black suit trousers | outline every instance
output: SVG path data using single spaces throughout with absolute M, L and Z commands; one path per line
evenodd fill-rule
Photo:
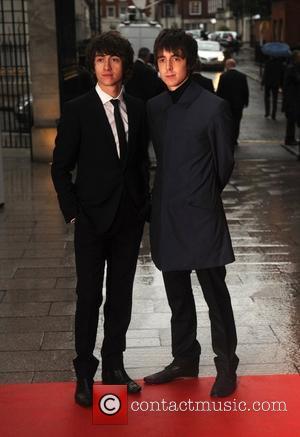
M 123 197 L 115 220 L 109 231 L 98 235 L 89 220 L 82 212 L 76 220 L 74 241 L 77 277 L 77 300 L 75 318 L 75 347 L 77 355 L 74 361 L 74 365 L 77 377 L 84 377 L 93 378 L 99 363 L 98 359 L 93 355 L 96 340 L 99 317 L 99 310 L 103 300 L 102 290 L 105 266 L 106 264 L 106 297 L 104 307 L 104 337 L 101 350 L 102 364 L 102 369 L 110 369 L 123 368 L 123 352 L 126 347 L 126 334 L 131 317 L 133 283 L 140 244 L 143 230 L 144 221 L 137 220 L 138 215 L 132 203 L 127 196 Z
M 235 353 L 237 342 L 237 338 L 235 325 L 230 296 L 225 281 L 226 270 L 224 266 L 197 270 L 196 271 L 197 276 L 203 292 L 204 297 L 208 306 L 211 325 L 212 347 L 218 361 L 235 372 L 238 360 Z M 162 273 L 169 303 L 172 313 L 171 322 L 172 344 L 172 353 L 176 361 L 181 362 L 198 360 L 201 351 L 201 347 L 197 340 L 197 322 L 196 311 L 191 281 L 191 271 L 171 271 Z
M 277 109 L 277 104 L 279 88 L 278 86 L 265 85 L 265 91 L 264 95 L 265 103 L 265 115 L 268 116 L 270 115 L 270 96 L 272 93 L 272 117 L 274 118 L 276 117 Z
M 243 113 L 243 109 L 237 108 L 231 108 L 232 116 L 232 124 L 233 140 L 233 144 L 236 145 L 238 144 L 238 140 L 240 132 L 240 126 Z

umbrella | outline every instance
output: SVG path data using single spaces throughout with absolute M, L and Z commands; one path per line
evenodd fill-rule
M 291 54 L 290 48 L 288 44 L 279 42 L 271 42 L 263 45 L 262 50 L 263 54 L 274 57 L 289 57 Z

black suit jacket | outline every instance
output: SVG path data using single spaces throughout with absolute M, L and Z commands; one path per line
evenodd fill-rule
M 133 72 L 131 77 L 125 86 L 126 91 L 131 95 L 139 98 L 146 102 L 146 101 L 162 92 L 166 89 L 164 84 L 157 74 L 155 70 L 150 66 L 137 59 L 134 64 Z
M 221 192 L 228 182 L 232 171 L 234 162 L 230 111 L 226 102 L 204 89 L 192 80 L 174 105 L 170 93 L 166 92 L 150 100 L 147 106 L 151 135 L 157 159 L 157 168 L 152 199 L 152 209 L 150 225 L 151 253 L 156 266 L 164 271 L 199 269 L 223 265 L 232 262 L 234 258 L 230 237 L 221 199 Z
M 213 93 L 215 92 L 214 90 L 213 81 L 210 79 L 204 76 L 200 73 L 198 72 L 194 72 L 191 76 L 192 79 L 204 88 L 209 91 Z
M 55 145 L 51 170 L 53 182 L 58 195 L 59 204 L 67 223 L 81 211 L 98 232 L 105 232 L 113 222 L 124 188 L 132 200 L 138 213 L 142 214 L 147 205 L 148 197 L 148 180 L 147 135 L 145 109 L 142 101 L 128 95 L 124 94 L 127 109 L 129 128 L 128 150 L 126 158 L 122 162 L 118 157 L 114 137 L 102 103 L 95 89 L 71 101 L 66 103 L 59 125 Z M 76 168 L 76 176 L 74 182 L 72 178 L 72 171 Z
M 241 110 L 249 104 L 249 91 L 247 79 L 246 75 L 234 69 L 231 69 L 222 74 L 220 78 L 217 91 L 217 95 L 229 102 L 230 106 L 233 111 L 237 110 Z
M 284 73 L 284 65 L 282 59 L 278 58 L 272 58 L 268 60 L 267 60 L 265 64 L 262 80 L 262 85 L 264 85 L 268 87 L 273 87 L 278 88 L 282 86 L 283 85 Z

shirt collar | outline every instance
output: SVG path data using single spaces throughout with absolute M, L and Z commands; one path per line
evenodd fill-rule
M 107 102 L 108 102 L 113 99 L 119 99 L 121 103 L 124 102 L 124 95 L 123 97 L 124 90 L 123 85 L 120 92 L 118 96 L 117 97 L 113 97 L 108 94 L 102 90 L 98 83 L 97 82 L 95 89 L 101 100 L 104 106 Z

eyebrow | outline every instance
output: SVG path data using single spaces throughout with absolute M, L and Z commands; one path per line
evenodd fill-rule
M 176 52 L 166 50 L 167 52 L 172 53 L 173 53 L 172 56 L 173 57 L 179 57 L 183 59 L 185 58 L 185 57 L 181 50 Z M 161 58 L 165 56 L 161 53 L 159 54 L 158 54 L 157 58 Z

